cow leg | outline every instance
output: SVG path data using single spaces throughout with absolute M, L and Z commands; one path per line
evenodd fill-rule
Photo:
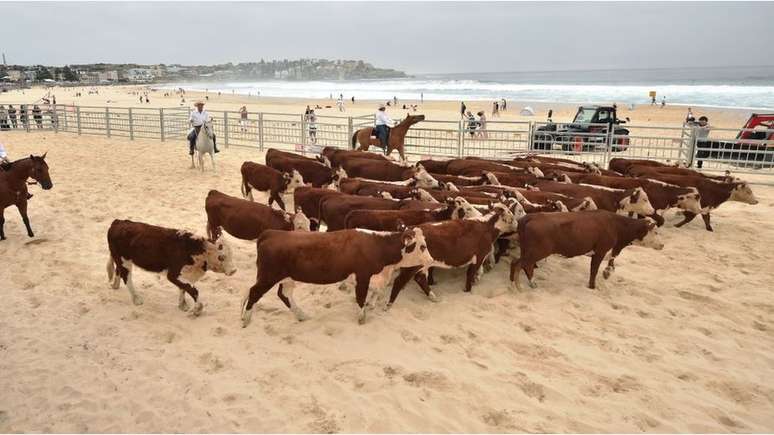
M 295 281 L 289 281 L 279 285 L 278 291 L 278 295 L 283 302 L 293 313 L 296 317 L 298 321 L 303 321 L 308 319 L 308 317 L 300 308 L 295 301 L 293 297 L 295 285 Z
M 701 215 L 703 220 L 704 221 L 706 230 L 712 232 L 714 231 L 710 223 L 710 214 L 708 213 Z
M 244 328 L 250 323 L 252 315 L 252 309 L 255 303 L 259 301 L 263 295 L 269 291 L 273 287 L 274 283 L 261 281 L 259 278 L 259 281 L 250 288 L 248 295 L 243 301 L 241 314 L 242 326 Z
M 426 271 L 422 270 L 414 276 L 414 280 L 420 287 L 426 295 L 430 301 L 435 302 L 439 302 L 440 300 L 430 288 L 428 284 L 427 275 Z
M 429 285 L 435 285 L 436 283 L 434 276 L 435 267 L 430 267 L 427 272 L 427 280 Z
M 495 264 L 499 262 L 502 256 L 507 253 L 510 246 L 510 240 L 506 239 L 498 239 L 496 242 L 497 249 L 496 250 L 494 260 L 495 260 Z
M 281 194 L 277 193 L 271 193 L 272 197 L 277 203 L 284 212 L 286 210 L 284 201 L 282 199 Z
M 395 279 L 392 287 L 390 296 L 387 304 L 385 309 L 389 309 L 395 301 L 398 295 L 412 277 L 415 277 L 417 273 L 422 267 L 418 266 L 417 267 L 405 268 L 401 268 L 398 275 Z
M 486 256 L 483 256 L 483 258 L 468 266 L 467 270 L 465 287 L 464 292 L 471 292 L 473 283 L 476 279 L 477 275 Z
M 0 240 L 5 240 L 6 238 L 4 232 L 4 225 L 5 221 L 4 216 L 4 209 L 0 209 Z
M 25 198 L 23 200 L 16 204 L 18 210 L 21 216 L 29 237 L 34 237 L 34 234 L 31 228 L 29 219 L 27 213 L 27 202 Z
M 652 213 L 654 214 L 647 216 L 653 219 L 659 227 L 663 226 L 665 222 L 665 220 L 662 216 L 657 213 Z
M 591 289 L 595 289 L 595 282 L 599 267 L 604 257 L 604 254 L 595 253 L 592 257 L 591 262 L 591 268 L 588 286 Z
M 537 288 L 537 285 L 533 282 L 534 270 L 536 267 L 536 262 L 531 262 L 529 263 L 522 261 L 523 269 L 528 280 L 529 287 L 533 289 Z
M 604 269 L 603 273 L 603 277 L 606 281 L 611 276 L 615 269 L 614 259 L 617 257 L 613 256 L 609 259 L 607 267 Z
M 370 276 L 358 276 L 356 279 L 356 290 L 355 288 L 356 301 L 359 307 L 358 322 L 360 324 L 364 324 L 366 319 L 366 309 L 365 304 L 368 293 L 370 278 Z
M 137 294 L 136 290 L 133 285 L 132 272 L 133 265 L 131 261 L 122 259 L 120 264 L 117 269 L 121 275 L 121 277 L 124 281 L 132 299 L 133 305 L 139 305 L 143 304 L 143 300 L 141 296 Z
M 185 293 L 188 293 L 194 301 L 194 305 L 191 312 L 194 316 L 198 316 L 203 311 L 203 305 L 199 300 L 199 294 L 197 289 L 193 286 L 187 283 L 183 282 L 179 279 L 180 271 L 174 271 L 170 270 L 167 274 L 167 279 L 180 289 L 179 303 L 178 308 L 183 311 L 187 311 L 188 307 L 185 301 Z
M 692 221 L 696 216 L 697 215 L 693 213 L 688 211 L 683 211 L 684 218 L 683 221 L 682 221 L 675 225 L 675 227 L 680 227 Z

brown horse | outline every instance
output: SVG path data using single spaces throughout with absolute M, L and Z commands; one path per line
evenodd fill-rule
M 425 115 L 407 115 L 406 118 L 397 125 L 389 130 L 388 145 L 385 155 L 389 155 L 392 151 L 397 149 L 400 155 L 401 160 L 406 160 L 404 152 L 405 136 L 409 127 L 425 119 Z M 357 130 L 353 135 L 351 141 L 352 149 L 355 149 L 357 143 L 359 143 L 358 151 L 367 151 L 371 145 L 382 148 L 380 140 L 375 137 L 375 127 L 367 127 Z
M 0 240 L 5 240 L 4 228 L 4 209 L 12 205 L 16 206 L 26 227 L 29 237 L 34 237 L 27 214 L 27 204 L 28 200 L 27 179 L 32 178 L 45 190 L 51 189 L 53 185 L 48 172 L 48 166 L 45 160 L 46 153 L 41 156 L 33 156 L 15 161 L 9 164 L 5 164 L 0 171 Z

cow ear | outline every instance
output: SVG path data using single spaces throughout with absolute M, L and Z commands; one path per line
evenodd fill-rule
M 402 220 L 401 219 L 397 219 L 396 224 L 397 231 L 402 232 L 406 230 L 406 226 Z
M 283 178 L 286 180 L 290 180 L 292 176 L 288 173 L 283 173 Z

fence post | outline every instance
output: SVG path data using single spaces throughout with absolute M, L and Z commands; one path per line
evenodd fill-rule
M 463 158 L 465 153 L 464 146 L 464 128 L 463 121 L 458 121 L 458 129 L 457 142 L 458 154 L 458 158 Z
M 534 148 L 534 123 L 533 121 L 529 121 L 528 132 L 528 136 L 526 146 L 527 144 L 527 153 L 531 152 Z
M 128 109 L 128 124 L 130 140 L 134 140 L 134 135 L 133 116 L 133 112 L 131 107 L 129 108 Z
M 258 134 L 259 150 L 263 152 L 264 146 L 263 124 L 263 113 L 261 112 L 262 113 L 258 113 Z
M 229 146 L 229 129 L 228 116 L 228 112 L 224 110 L 223 114 L 224 126 L 224 143 L 227 149 Z
M 164 109 L 160 107 L 159 111 L 160 121 L 160 139 L 161 141 L 165 141 L 164 120 Z
M 350 140 L 354 134 L 353 119 L 350 115 L 348 118 L 348 134 L 345 143 L 344 149 L 348 149 L 349 148 Z
M 110 123 L 109 108 L 105 106 L 105 119 L 106 133 L 107 137 L 111 137 L 111 130 Z
M 76 109 L 76 114 L 77 132 L 80 136 L 82 132 L 81 116 L 80 107 L 80 106 L 77 106 Z
M 306 123 L 306 117 L 305 115 L 301 115 L 301 124 L 300 122 L 301 129 L 300 136 L 301 152 L 304 156 L 305 155 L 306 149 L 306 137 L 307 139 L 306 132 L 307 128 Z
M 69 131 L 68 120 L 67 107 L 66 105 L 62 105 L 63 110 L 62 111 L 62 112 L 64 116 L 64 131 Z
M 55 133 L 59 133 L 59 128 L 58 124 L 59 122 L 56 105 L 54 105 L 53 108 L 50 113 L 50 121 Z
M 696 159 L 696 150 L 697 140 L 696 129 L 692 128 L 691 127 L 688 145 L 688 165 L 689 169 L 694 167 L 694 163 Z

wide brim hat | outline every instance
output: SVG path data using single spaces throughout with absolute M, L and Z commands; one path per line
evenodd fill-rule
M 194 104 L 194 106 L 203 105 L 205 105 L 205 102 L 201 100 L 197 100 Z

